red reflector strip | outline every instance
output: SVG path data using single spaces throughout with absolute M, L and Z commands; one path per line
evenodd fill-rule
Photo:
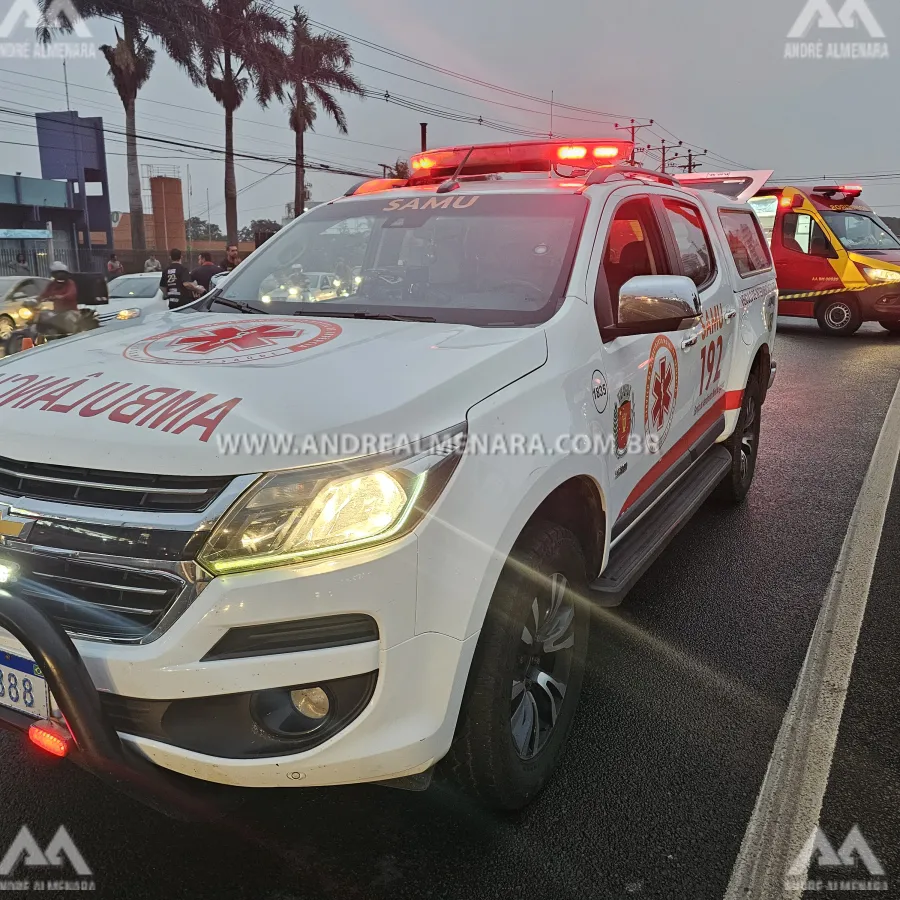
M 74 743 L 72 735 L 65 729 L 53 721 L 43 720 L 32 724 L 29 729 L 28 736 L 31 743 L 54 756 L 62 758 L 67 756 Z
M 727 391 L 725 397 L 725 411 L 741 410 L 743 395 L 743 390 Z

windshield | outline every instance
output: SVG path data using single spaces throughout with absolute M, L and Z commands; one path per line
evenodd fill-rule
M 142 298 L 151 298 L 155 296 L 159 289 L 161 277 L 157 274 L 150 278 L 122 277 L 115 279 L 109 283 L 109 297 L 114 299 L 131 297 Z
M 884 223 L 871 213 L 843 212 L 823 212 L 824 219 L 845 249 L 853 251 L 878 250 L 900 250 L 900 243 Z
M 772 242 L 772 237 L 778 209 L 778 196 L 766 196 L 752 197 L 748 202 L 755 212 L 758 218 L 766 239 L 771 248 Z
M 269 241 L 236 273 L 218 296 L 281 314 L 308 313 L 313 303 L 315 315 L 396 316 L 482 326 L 537 324 L 551 318 L 562 298 L 588 202 L 579 195 L 494 195 L 434 194 L 430 192 L 396 199 L 382 198 L 336 202 L 316 209 Z

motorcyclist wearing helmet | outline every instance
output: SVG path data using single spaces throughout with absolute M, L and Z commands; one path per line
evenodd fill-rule
M 38 298 L 39 302 L 49 301 L 53 303 L 54 312 L 58 314 L 77 311 L 78 307 L 77 296 L 77 287 L 69 272 L 67 265 L 55 260 L 50 266 L 51 281 Z

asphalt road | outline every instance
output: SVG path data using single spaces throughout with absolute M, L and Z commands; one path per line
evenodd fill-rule
M 560 771 L 542 797 L 518 818 L 487 815 L 438 787 L 420 795 L 372 786 L 262 793 L 219 827 L 172 822 L 116 794 L 67 765 L 41 759 L 17 737 L 0 733 L 0 852 L 26 823 L 43 845 L 65 823 L 93 871 L 98 893 L 103 897 L 283 900 L 401 898 L 722 898 L 885 415 L 900 376 L 900 341 L 871 325 L 848 340 L 826 339 L 814 327 L 782 319 L 778 347 L 779 379 L 764 409 L 761 456 L 752 495 L 740 509 L 707 504 L 619 609 L 607 613 L 596 633 L 580 713 Z M 895 611 L 896 561 L 900 550 L 900 494 L 891 505 L 822 819 L 836 845 L 857 822 L 874 848 L 900 896 L 900 764 L 896 761 L 899 621 Z

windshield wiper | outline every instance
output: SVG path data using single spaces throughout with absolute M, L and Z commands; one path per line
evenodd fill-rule
M 363 311 L 350 312 L 318 311 L 311 311 L 301 310 L 292 314 L 296 316 L 309 315 L 315 315 L 319 317 L 330 317 L 395 321 L 436 323 L 437 319 L 433 317 L 399 314 L 376 313 Z
M 268 310 L 256 307 L 248 304 L 232 300 L 221 296 L 217 296 L 210 299 L 207 305 L 207 310 L 217 303 L 237 310 L 243 313 L 250 314 L 270 314 Z

